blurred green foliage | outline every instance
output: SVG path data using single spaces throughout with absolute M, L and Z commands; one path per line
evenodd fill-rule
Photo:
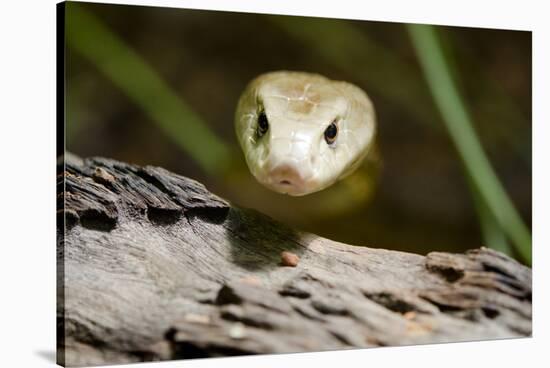
M 253 207 L 291 225 L 348 243 L 424 253 L 433 250 L 462 251 L 482 244 L 520 256 L 524 262 L 530 263 L 530 234 L 490 164 L 489 157 L 524 217 L 530 222 L 530 35 L 520 32 L 403 25 L 387 23 L 144 7 L 68 3 L 67 8 L 67 148 L 79 155 L 104 155 L 132 162 L 160 165 L 207 184 L 212 190 L 242 206 Z M 373 185 L 359 174 L 356 181 L 332 190 L 299 198 L 281 196 L 260 186 L 248 172 L 233 133 L 233 114 L 237 99 L 245 84 L 259 73 L 280 69 L 305 70 L 356 83 L 370 94 L 377 111 L 383 169 L 374 197 L 360 188 Z M 459 160 L 450 146 L 451 141 L 459 154 Z M 435 37 L 436 30 L 444 42 Z
M 531 264 L 531 240 L 529 231 L 503 188 L 482 148 L 465 105 L 453 81 L 434 28 L 428 25 L 408 25 L 408 29 L 414 44 L 433 96 L 462 161 L 473 186 L 474 195 L 473 200 L 482 201 L 480 214 L 488 243 L 490 247 L 497 236 L 501 237 L 495 233 L 495 227 L 491 225 L 494 217 L 500 226 L 500 230 L 508 235 L 514 243 L 516 250 L 525 262 Z M 501 246 L 502 251 L 506 249 Z M 482 209 L 486 207 L 488 211 Z
M 150 116 L 153 122 L 161 129 L 198 163 L 202 169 L 211 175 L 219 174 L 227 168 L 230 151 L 226 144 L 214 134 L 210 130 L 201 117 L 195 113 L 185 101 L 175 94 L 154 69 L 145 62 L 142 57 L 128 46 L 93 14 L 77 3 L 70 2 L 66 4 L 71 15 L 66 19 L 67 35 L 67 41 L 70 46 L 88 59 Z

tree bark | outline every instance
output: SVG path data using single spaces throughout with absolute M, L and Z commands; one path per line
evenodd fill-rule
M 283 353 L 505 338 L 531 336 L 531 270 L 505 255 L 486 248 L 472 250 L 462 254 L 434 252 L 427 256 L 344 244 L 289 228 L 255 211 L 240 208 L 211 193 L 200 183 L 158 167 L 141 167 L 104 158 L 81 159 L 67 154 L 58 182 L 58 363 L 70 366 L 267 353 Z

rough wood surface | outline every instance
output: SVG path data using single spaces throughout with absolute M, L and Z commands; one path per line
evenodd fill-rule
M 59 362 L 70 366 L 248 354 L 294 352 L 519 337 L 531 335 L 531 270 L 502 254 L 485 248 L 472 250 L 465 254 L 431 253 L 427 256 L 347 245 L 291 229 L 257 212 L 237 207 L 211 193 L 200 183 L 157 167 L 140 167 L 103 158 L 81 159 L 67 155 L 65 173 L 59 178 L 60 198 L 58 257 L 59 263 Z M 292 253 L 286 261 L 280 259 L 283 251 Z M 296 262 L 295 268 L 283 265 Z

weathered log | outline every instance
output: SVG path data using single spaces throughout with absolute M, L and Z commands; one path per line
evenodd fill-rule
M 59 178 L 58 277 L 58 362 L 69 366 L 266 353 L 295 352 L 520 337 L 531 335 L 531 270 L 503 254 L 484 248 L 469 251 L 464 254 L 431 253 L 426 256 L 343 244 L 289 228 L 255 211 L 240 208 L 211 193 L 200 183 L 158 167 L 143 167 L 101 158 L 81 159 L 67 155 L 66 165 Z M 291 253 L 283 263 L 280 255 L 284 250 Z M 300 258 L 296 267 L 284 266 L 297 261 L 293 254 Z

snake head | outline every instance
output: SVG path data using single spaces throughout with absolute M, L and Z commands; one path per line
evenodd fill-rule
M 250 171 L 259 182 L 276 192 L 297 196 L 305 195 L 322 190 L 351 173 L 358 167 L 373 145 L 375 137 L 375 116 L 373 107 L 367 95 L 359 88 L 349 83 L 330 80 L 322 76 L 310 73 L 281 71 L 268 73 L 261 75 L 249 83 L 239 100 L 235 117 L 235 125 L 236 133 Z

